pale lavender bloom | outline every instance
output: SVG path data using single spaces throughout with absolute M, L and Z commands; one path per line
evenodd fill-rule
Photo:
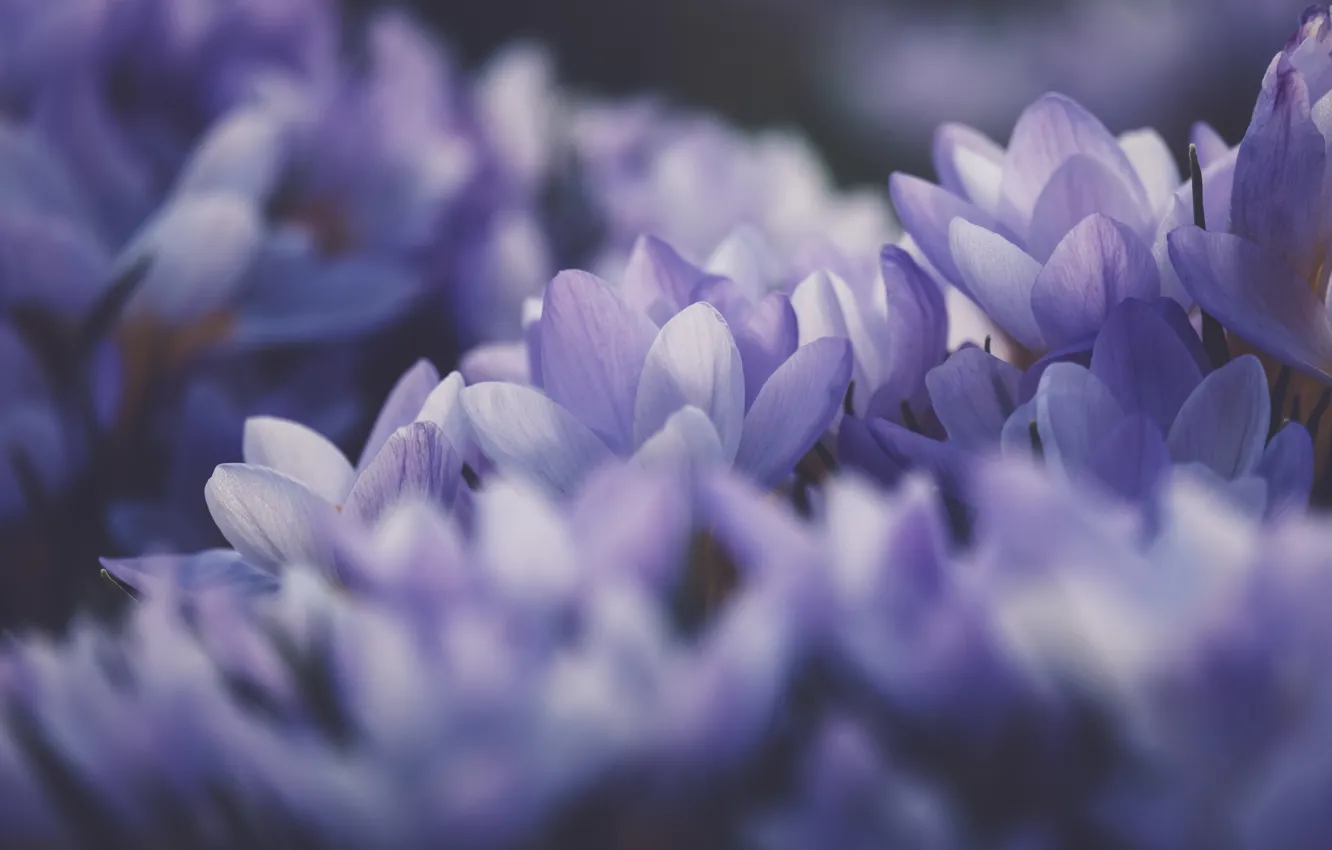
M 849 380 L 851 365 L 847 344 L 839 340 L 819 340 L 788 352 L 760 352 L 770 359 L 760 389 L 751 395 L 747 373 L 755 369 L 743 356 L 735 333 L 715 307 L 702 301 L 686 307 L 659 328 L 602 280 L 580 271 L 559 274 L 547 289 L 534 344 L 539 352 L 539 376 L 533 375 L 534 386 L 497 382 L 476 384 L 463 391 L 463 403 L 479 448 L 502 472 L 533 478 L 556 492 L 572 493 L 590 471 L 613 457 L 636 457 L 640 460 L 733 465 L 766 487 L 777 484 L 824 433 L 836 412 Z
M 902 248 L 887 245 L 881 252 L 878 272 L 872 276 L 852 274 L 845 278 L 833 271 L 816 272 L 797 286 L 791 298 L 799 325 L 801 343 L 828 336 L 849 339 L 854 359 L 852 397 L 848 410 L 861 418 L 900 419 L 902 405 L 920 407 L 927 373 L 943 360 L 950 320 L 939 288 Z
M 301 564 L 332 570 L 334 561 L 334 529 L 341 524 L 374 524 L 386 510 L 402 500 L 426 499 L 450 507 L 457 493 L 469 441 L 459 401 L 463 380 L 456 372 L 442 381 L 432 365 L 422 360 L 403 376 L 385 402 L 355 468 L 324 436 L 299 423 L 274 417 L 251 417 L 244 422 L 243 462 L 218 465 L 203 491 L 216 526 L 240 556 L 235 571 L 256 570 L 275 574 L 288 565 Z M 160 582 L 164 570 L 188 576 L 187 582 L 205 581 L 194 572 L 212 570 L 213 554 L 205 552 L 180 564 L 174 557 L 103 561 L 105 567 L 120 579 L 136 587 L 139 575 L 155 576 Z
M 1185 301 L 1183 292 L 1164 291 L 1153 247 L 1167 213 L 1173 210 L 1180 177 L 1175 161 L 1159 135 L 1147 129 L 1115 138 L 1095 117 L 1067 97 L 1050 94 L 1033 103 L 1019 119 L 1006 150 L 976 131 L 957 125 L 945 125 L 936 137 L 935 160 L 941 186 L 899 173 L 892 176 L 891 189 L 896 210 L 921 253 L 941 275 L 979 305 L 1001 328 L 1027 349 L 1039 353 L 1089 343 L 1115 304 L 1128 297 L 1153 298 L 1163 294 Z

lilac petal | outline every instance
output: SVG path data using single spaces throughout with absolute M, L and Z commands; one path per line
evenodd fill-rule
M 1219 132 L 1205 122 L 1198 122 L 1193 125 L 1190 134 L 1190 142 L 1196 147 L 1200 166 L 1205 170 L 1211 165 L 1227 155 L 1231 149 Z
M 1307 506 L 1314 481 L 1315 452 L 1312 438 L 1304 425 L 1298 422 L 1288 422 L 1269 442 L 1256 468 L 1256 474 L 1268 483 L 1268 511 L 1270 516 Z
M 745 419 L 743 436 L 734 464 L 763 486 L 775 486 L 815 444 L 829 427 L 844 398 L 851 374 L 851 354 L 847 341 L 824 338 L 801 346 L 765 383 Z
M 440 384 L 440 376 L 434 365 L 427 360 L 421 358 L 399 378 L 382 405 L 356 467 L 358 471 L 363 470 L 394 432 L 416 419 L 426 401 Z
M 737 328 L 733 326 L 735 343 L 742 359 L 744 375 L 746 409 L 751 406 L 761 388 L 776 369 L 794 353 L 798 346 L 798 331 L 797 316 L 790 297 L 783 293 L 773 292 L 763 298 L 754 308 L 745 324 Z
M 971 295 L 967 282 L 962 276 L 953 258 L 950 246 L 950 227 L 953 220 L 960 218 L 985 228 L 994 227 L 994 218 L 972 204 L 945 190 L 919 178 L 895 172 L 890 178 L 890 191 L 894 207 L 903 225 L 927 260 L 950 282 Z
M 1076 477 L 1091 457 L 1119 426 L 1124 417 L 1123 410 L 1108 388 L 1088 369 L 1069 363 L 1054 363 L 1044 371 L 1034 402 L 1037 426 L 1046 463 L 1072 477 Z
M 625 270 L 622 289 L 626 302 L 632 307 L 649 314 L 657 301 L 664 301 L 669 309 L 668 315 L 678 312 L 694 300 L 694 293 L 701 283 L 716 278 L 684 259 L 667 243 L 653 236 L 643 235 L 636 241 Z
M 942 292 L 905 251 L 890 245 L 881 249 L 880 266 L 886 300 L 886 316 L 882 324 L 863 319 L 848 322 L 851 338 L 859 359 L 868 363 L 873 351 L 882 362 L 876 364 L 877 368 L 865 367 L 871 385 L 892 398 L 909 399 L 918 392 L 928 370 L 942 361 L 947 350 L 948 330 L 948 315 Z M 866 317 L 871 311 L 861 308 L 856 310 L 857 316 Z
M 1148 247 L 1124 224 L 1099 214 L 1087 217 L 1067 234 L 1037 278 L 1032 290 L 1031 307 L 1048 346 L 1057 347 L 1091 339 L 1102 326 L 1116 305 L 1128 298 L 1152 299 L 1159 294 L 1160 282 L 1156 262 Z
M 848 339 L 847 318 L 843 297 L 839 297 L 838 288 L 846 290 L 845 284 L 834 274 L 821 270 L 811 274 L 797 285 L 791 295 L 791 302 L 797 316 L 800 344 L 826 337 Z M 849 299 L 852 293 L 845 291 L 845 296 Z
M 1020 405 L 1034 398 L 1039 387 L 1040 381 L 1048 367 L 1056 363 L 1072 363 L 1089 368 L 1092 354 L 1092 340 L 1051 351 L 1044 355 L 1024 371 L 1019 383 L 1018 400 Z
M 293 564 L 328 565 L 331 553 L 331 530 L 338 517 L 335 507 L 303 483 L 272 469 L 244 464 L 224 464 L 217 467 L 205 488 L 205 498 L 209 511 L 222 534 L 247 562 L 259 568 L 274 569 Z
M 722 315 L 728 324 L 733 327 L 741 326 L 746 321 L 753 308 L 754 300 L 741 286 L 728 278 L 712 277 L 700 284 L 694 295 L 694 300 L 709 303 Z M 672 317 L 668 314 L 663 324 Z
M 899 480 L 906 470 L 898 460 L 889 456 L 873 435 L 866 421 L 854 416 L 846 416 L 841 421 L 837 434 L 837 459 L 842 468 L 859 470 L 885 485 L 892 486 Z
M 589 471 L 612 458 L 613 454 L 599 438 L 568 411 L 536 389 L 512 384 L 489 382 L 464 388 L 461 398 L 473 436 L 480 450 L 503 472 L 532 478 L 558 493 L 567 494 L 575 490 Z
M 955 352 L 947 361 L 928 372 L 925 380 L 934 409 L 950 440 L 963 449 L 977 451 L 998 443 L 1004 424 L 1015 409 L 1021 370 L 977 348 L 968 347 Z
M 1161 431 L 1155 422 L 1142 415 L 1130 415 L 1105 436 L 1104 440 L 1093 449 L 1087 461 L 1087 469 L 1112 491 L 1126 499 L 1139 500 L 1150 495 L 1170 466 L 1170 455 Z
M 265 255 L 255 262 L 237 299 L 236 327 L 230 345 L 234 348 L 253 348 L 318 341 L 370 332 L 401 316 L 422 293 L 420 278 L 397 263 L 369 258 L 352 258 L 329 261 L 315 257 L 279 257 Z
M 1033 288 L 1041 271 L 1040 264 L 1002 236 L 965 220 L 954 219 L 950 228 L 949 245 L 959 273 L 966 283 L 966 290 L 991 318 L 1023 345 L 1032 350 L 1042 350 L 1046 345 L 1032 309 Z
M 710 304 L 700 302 L 689 306 L 673 318 L 661 329 L 646 358 L 634 407 L 633 439 L 637 446 L 662 429 L 673 413 L 690 404 L 703 411 L 713 423 L 727 458 L 733 458 L 739 446 L 744 425 L 745 405 L 744 373 L 739 351 L 723 318 Z
M 741 225 L 731 232 L 714 251 L 705 264 L 706 271 L 713 275 L 729 278 L 752 300 L 756 300 L 782 277 L 782 267 L 773 250 L 761 231 L 750 225 Z
M 550 398 L 578 418 L 615 453 L 627 453 L 632 448 L 634 435 L 634 406 L 640 377 L 657 329 L 645 315 L 627 306 L 602 280 L 583 272 L 570 271 L 559 274 L 547 287 L 542 312 L 540 344 L 543 386 Z
M 1287 262 L 1302 280 L 1309 280 L 1323 259 L 1319 224 L 1324 214 L 1322 197 L 1327 154 L 1325 140 L 1311 117 L 1309 93 L 1304 79 L 1283 55 L 1278 55 L 1269 67 L 1248 131 L 1239 147 L 1232 204 L 1231 231 L 1264 247 Z
M 1077 155 L 1070 158 L 1054 173 L 1036 202 L 1025 244 L 1029 254 L 1041 262 L 1049 260 L 1057 247 L 1076 226 L 1090 216 L 1099 214 L 1123 224 L 1132 233 L 1152 232 L 1147 211 L 1120 178 L 1101 162 L 1088 156 Z
M 1193 357 L 1175 332 L 1151 305 L 1132 298 L 1118 305 L 1097 337 L 1092 356 L 1091 370 L 1107 386 L 1127 412 L 1144 414 L 1164 434 L 1168 431 L 1184 401 L 1202 381 L 1202 373 Z
M 262 223 L 257 206 L 226 193 L 179 198 L 146 222 L 117 260 L 118 269 L 127 269 L 145 257 L 151 257 L 152 264 L 126 309 L 129 315 L 147 315 L 175 322 L 187 322 L 205 316 L 228 302 L 261 243 Z
M 125 559 L 100 558 L 102 567 L 117 580 L 138 592 L 150 595 L 157 591 L 194 593 L 222 589 L 233 590 L 245 595 L 258 595 L 276 590 L 279 586 L 278 578 L 271 573 L 248 564 L 238 552 L 228 549 L 211 549 L 188 555 L 154 555 Z
M 954 194 L 969 200 L 981 209 L 993 211 L 997 205 L 1002 182 L 1003 148 L 975 129 L 957 123 L 945 123 L 935 131 L 933 149 L 933 162 L 941 186 Z
M 874 439 L 887 458 L 905 470 L 916 469 L 925 469 L 947 487 L 958 488 L 965 483 L 969 457 L 960 447 L 919 434 L 889 420 L 879 419 L 869 422 L 868 427 Z
M 216 122 L 196 145 L 189 159 L 181 169 L 173 191 L 178 195 L 223 191 L 230 192 L 256 203 L 264 203 L 274 188 L 285 160 L 285 128 L 282 121 L 271 111 L 256 108 L 234 110 Z
M 1025 234 L 1037 205 L 1037 200 L 1057 170 L 1073 156 L 1084 155 L 1100 162 L 1129 189 L 1130 196 L 1145 206 L 1146 195 L 1133 167 L 1116 140 L 1100 121 L 1073 100 L 1059 94 L 1046 94 L 1023 112 L 1016 124 L 1007 150 L 1000 204 L 1000 219 L 1019 234 Z
M 300 423 L 275 417 L 260 416 L 247 418 L 244 425 L 242 453 L 244 464 L 264 467 L 278 471 L 304 484 L 321 497 L 333 504 L 340 504 L 348 492 L 355 477 L 352 467 L 340 450 L 324 436 Z
M 1258 348 L 1295 367 L 1332 377 L 1332 329 L 1325 306 L 1283 260 L 1255 244 L 1237 236 L 1204 231 L 1195 227 L 1184 227 L 1169 235 L 1170 255 L 1176 272 L 1198 304 L 1231 331 Z
M 1149 300 L 1147 304 L 1168 326 L 1188 352 L 1198 369 L 1201 376 L 1211 371 L 1211 361 L 1197 331 L 1193 326 L 1188 314 L 1178 301 L 1170 298 L 1163 297 Z
M 690 405 L 677 410 L 667 419 L 662 428 L 645 439 L 633 457 L 634 464 L 653 467 L 682 467 L 695 468 L 726 465 L 732 455 L 728 454 L 714 425 L 706 412 L 697 407 Z
M 443 430 L 432 422 L 414 422 L 396 431 L 357 478 L 347 498 L 344 514 L 368 525 L 376 523 L 385 510 L 400 502 L 410 500 L 424 501 L 445 506 L 451 505 L 459 483 L 462 462 Z
M 1169 432 L 1168 443 L 1175 463 L 1199 462 L 1226 480 L 1236 479 L 1253 471 L 1262 457 L 1270 421 L 1270 399 L 1266 375 L 1259 360 L 1254 355 L 1242 355 L 1206 377 L 1184 403 Z
M 1145 189 L 1150 211 L 1160 213 L 1181 181 L 1179 167 L 1169 146 L 1161 135 L 1153 129 L 1142 129 L 1122 134 L 1117 140 Z
M 431 422 L 441 428 L 449 442 L 460 456 L 464 456 L 469 443 L 467 419 L 461 403 L 461 394 L 465 385 L 461 373 L 454 371 L 444 378 L 426 399 L 415 418 L 416 422 Z
M 468 385 L 489 382 L 503 382 L 519 384 L 532 384 L 527 347 L 524 343 L 492 343 L 476 347 L 467 352 L 460 361 L 459 370 Z

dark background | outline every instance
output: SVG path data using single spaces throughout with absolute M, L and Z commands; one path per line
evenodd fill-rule
M 419 0 L 400 4 L 434 27 L 469 65 L 476 65 L 498 48 L 517 39 L 537 40 L 552 48 L 563 79 L 582 90 L 607 96 L 662 92 L 679 104 L 716 111 L 745 127 L 796 126 L 812 137 L 843 183 L 881 182 L 892 169 L 927 170 L 930 131 L 941 120 L 963 120 L 1005 141 L 1021 107 L 1045 90 L 1059 90 L 1080 99 L 1116 131 L 1154 125 L 1182 153 L 1190 125 L 1199 118 L 1213 123 L 1232 143 L 1242 136 L 1264 68 L 1295 27 L 1308 0 L 1020 0 L 1014 3 L 973 0 L 516 0 Z M 359 11 L 387 4 L 364 0 L 351 4 Z

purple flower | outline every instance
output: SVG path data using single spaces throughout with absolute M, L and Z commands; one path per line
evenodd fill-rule
M 939 131 L 934 152 L 941 186 L 896 173 L 891 180 L 892 198 L 906 229 L 928 261 L 942 276 L 982 307 L 993 320 L 1025 348 L 1038 353 L 1089 343 L 1116 303 L 1130 297 L 1153 298 L 1163 294 L 1182 299 L 1184 294 L 1162 290 L 1162 281 L 1152 249 L 1179 184 L 1178 170 L 1164 142 L 1152 131 L 1137 131 L 1117 139 L 1093 116 L 1068 98 L 1051 94 L 1039 99 L 1021 115 L 1006 150 L 971 129 L 948 124 Z
M 534 344 L 539 368 L 533 386 L 497 382 L 476 384 L 463 391 L 463 403 L 478 446 L 502 472 L 529 477 L 558 492 L 571 493 L 591 470 L 613 457 L 735 466 L 764 486 L 774 486 L 817 441 L 834 418 L 850 377 L 851 361 L 847 345 L 839 340 L 817 341 L 796 349 L 791 321 L 782 322 L 782 301 L 773 302 L 773 323 L 761 304 L 752 313 L 768 343 L 740 348 L 742 338 L 711 303 L 693 302 L 659 327 L 600 279 L 582 272 L 564 272 L 547 287 Z M 667 273 L 686 268 L 668 257 L 654 270 Z
M 455 372 L 441 382 L 433 366 L 423 360 L 406 373 L 386 400 L 355 468 L 324 436 L 298 423 L 274 417 L 252 417 L 244 423 L 243 462 L 218 465 L 203 492 L 209 510 L 222 535 L 238 553 L 227 574 L 244 578 L 246 570 L 273 573 L 295 563 L 333 570 L 335 528 L 342 523 L 373 525 L 386 510 L 402 500 L 426 500 L 450 507 L 457 492 L 468 441 L 459 401 L 463 378 Z M 105 567 L 120 580 L 143 590 L 139 577 L 147 575 L 157 583 L 175 573 L 187 584 L 213 581 L 198 572 L 213 573 L 217 555 L 207 551 L 182 563 L 174 555 L 103 561 Z
M 1267 71 L 1249 128 L 1237 151 L 1228 219 L 1215 223 L 1209 213 L 1206 230 L 1186 226 L 1169 235 L 1170 255 L 1177 273 L 1198 304 L 1236 336 L 1293 367 L 1324 378 L 1332 376 L 1332 328 L 1326 305 L 1328 276 L 1325 266 L 1331 234 L 1325 211 L 1328 140 L 1318 118 L 1332 89 L 1329 15 L 1326 10 L 1315 6 L 1307 12 L 1301 29 L 1286 50 L 1275 57 Z
M 827 336 L 848 339 L 852 348 L 854 390 L 851 408 L 860 417 L 899 418 L 902 404 L 915 402 L 924 390 L 925 374 L 943 359 L 949 321 L 939 289 L 902 249 L 888 245 L 881 250 L 879 273 L 872 278 L 855 276 L 845 279 L 833 272 L 817 272 L 796 287 L 792 297 L 802 343 Z

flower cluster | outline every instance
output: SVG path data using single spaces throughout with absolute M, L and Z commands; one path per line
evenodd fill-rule
M 1314 7 L 1267 71 L 1247 135 L 1233 148 L 1204 124 L 1195 128 L 1186 181 L 1162 136 L 1142 129 L 1117 136 L 1071 98 L 1046 94 L 1021 113 L 1006 147 L 960 124 L 941 127 L 933 150 L 938 183 L 895 173 L 888 188 L 905 233 L 894 243 L 877 199 L 838 195 L 804 149 L 777 136 L 756 141 L 649 103 L 602 105 L 559 96 L 541 54 L 514 50 L 468 81 L 402 16 L 375 16 L 363 33 L 369 68 L 353 72 L 339 52 L 335 11 L 322 3 L 200 4 L 193 19 L 166 2 L 4 12 L 67 68 L 19 49 L 0 96 L 0 350 L 13 366 L 2 385 L 0 506 L 36 593 L 60 596 L 32 550 L 75 535 L 60 513 L 78 506 L 117 538 L 100 550 L 104 592 L 130 608 L 115 625 L 85 614 L 62 637 L 26 637 L 0 652 L 0 837 L 19 846 L 730 847 L 1318 847 L 1331 827 L 1317 792 L 1332 775 L 1329 681 L 1332 527 L 1312 511 L 1332 498 L 1325 412 L 1332 401 L 1328 111 L 1332 106 L 1332 11 Z M 97 568 L 73 551 L 53 558 L 87 579 Z

